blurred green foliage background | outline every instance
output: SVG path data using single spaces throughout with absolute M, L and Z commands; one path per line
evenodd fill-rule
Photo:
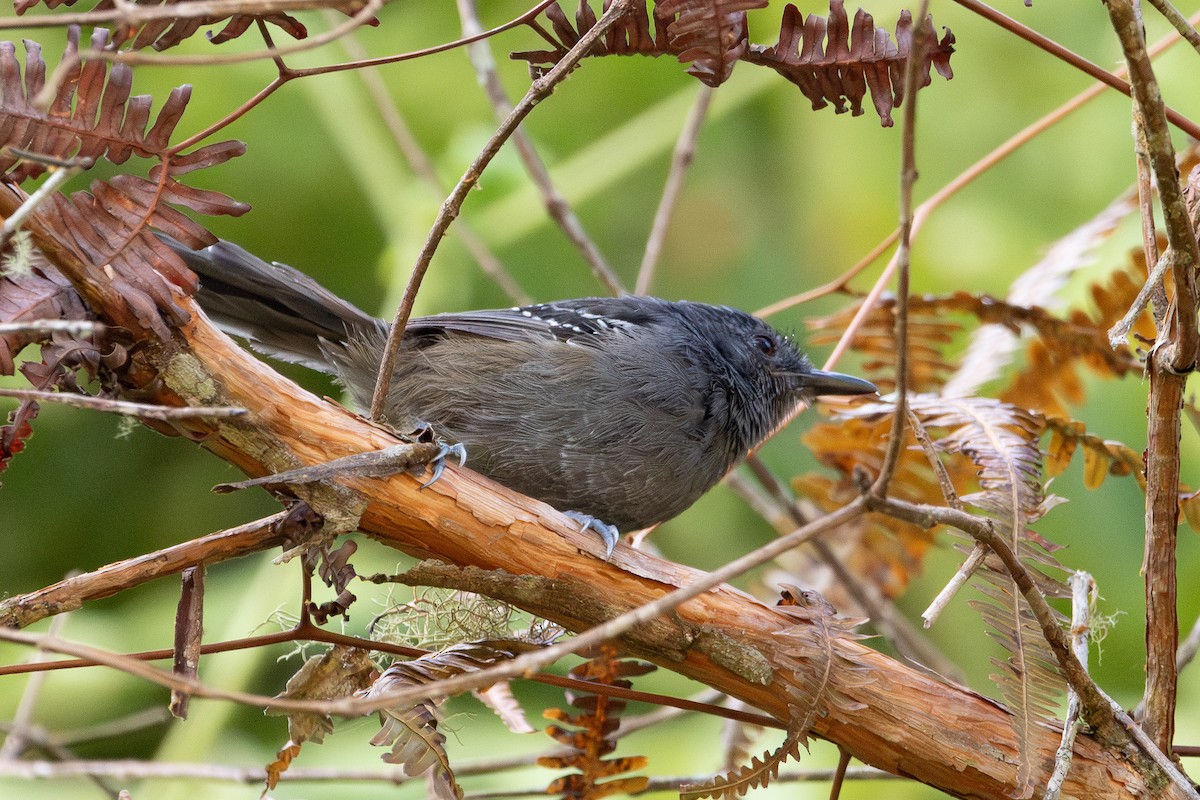
M 753 308 L 831 280 L 859 259 L 896 224 L 900 128 L 884 129 L 870 110 L 860 118 L 813 110 L 793 86 L 743 63 L 717 95 L 666 245 L 653 293 Z M 354 71 L 295 80 L 216 136 L 246 141 L 249 154 L 191 180 L 254 205 L 241 219 L 205 220 L 213 231 L 263 256 L 299 267 L 368 310 L 389 316 L 441 199 L 406 166 Z M 93 413 L 47 406 L 27 449 L 4 475 L 0 496 L 0 593 L 7 596 L 270 513 L 277 507 L 264 493 L 211 494 L 208 487 L 239 476 L 197 446 Z M 1099 211 L 1133 181 L 1129 101 L 1110 91 L 980 178 L 934 216 L 913 248 L 913 285 L 916 292 L 970 291 L 1000 294 L 1058 238 Z M 558 184 L 620 276 L 632 285 L 679 128 L 700 86 L 671 60 L 633 57 L 587 60 L 525 124 Z M 1087 78 L 951 3 L 934 3 L 934 23 L 955 31 L 954 81 L 938 79 L 919 95 L 917 200 L 927 197 L 999 143 L 1091 84 Z M 527 292 L 539 301 L 604 291 L 552 221 L 508 147 L 473 192 L 428 274 L 418 313 L 511 304 L 470 260 L 456 233 L 467 225 L 492 248 Z M 1103 686 L 1127 706 L 1137 702 L 1142 678 L 1142 497 L 1132 480 L 1111 479 L 1098 491 L 1085 491 L 1077 463 L 1050 490 L 1073 500 L 1038 524 L 1039 533 L 1067 546 L 1060 560 L 1097 576 L 1104 613 L 1119 615 L 1093 666 Z M 446 183 L 454 183 L 496 125 L 462 50 L 381 68 L 391 96 Z M 79 756 L 262 766 L 287 739 L 283 720 L 199 699 L 189 719 L 82 744 Z M 268 626 L 276 609 L 294 612 L 300 583 L 296 566 L 275 567 L 269 554 L 213 568 L 208 577 L 206 641 L 233 639 Z M 166 703 L 166 692 L 104 669 L 51 673 L 41 691 L 33 719 L 48 731 L 73 731 Z M 711 568 L 768 540 L 774 533 L 721 486 L 654 536 L 668 558 Z M 123 652 L 170 646 L 177 584 L 167 580 L 87 607 L 67 619 L 61 635 Z M 138 66 L 134 91 L 163 97 L 174 84 L 193 83 L 194 96 L 179 132 L 188 135 L 227 115 L 275 76 L 269 61 L 227 66 Z M 648 754 L 652 775 L 699 774 L 718 768 L 718 721 L 684 718 L 623 741 L 618 754 Z M 1101 5 L 1008 3 L 1002 9 L 1104 66 L 1117 65 L 1120 53 Z M 356 37 L 374 56 L 419 49 L 460 35 L 454 4 L 397 2 Z M 449 704 L 450 753 L 456 762 L 550 748 L 549 738 L 508 734 L 481 706 L 459 699 Z M 1074 411 L 1097 434 L 1144 448 L 1145 385 L 1134 380 L 1117 385 L 1089 378 L 1087 403 Z M 994 696 L 988 659 L 999 653 L 961 598 L 929 635 L 961 664 L 974 688 Z M 301 662 L 280 650 L 212 656 L 201 665 L 204 681 L 274 695 Z M 306 747 L 296 766 L 377 767 L 373 720 L 344 721 L 326 744 Z M 1200 119 L 1194 54 L 1181 46 L 1158 62 L 1167 102 Z M 219 781 L 152 781 L 133 787 L 135 798 L 253 798 L 260 787 Z M 417 797 L 424 793 L 419 782 L 399 789 L 382 784 L 285 784 L 272 794 L 280 798 Z M 1139 238 L 1129 222 L 1055 305 L 1087 303 L 1087 284 L 1125 261 Z M 958 563 L 954 551 L 940 545 L 901 603 L 916 618 Z M 814 468 L 798 437 L 809 421 L 800 420 L 769 444 L 764 457 L 784 476 Z M 527 28 L 493 40 L 503 80 L 514 99 L 529 85 L 525 66 L 506 59 L 507 51 L 543 47 Z M 1187 528 L 1180 533 L 1181 620 L 1188 627 L 1200 612 L 1200 596 L 1187 588 L 1200 565 L 1200 548 Z M 1179 742 L 1195 742 L 1200 732 L 1200 680 L 1187 671 L 1180 689 Z M 463 784 L 476 791 L 544 786 L 551 774 L 531 769 Z M 849 785 L 844 798 L 942 796 L 919 785 Z M 364 540 L 356 565 L 360 574 L 394 569 L 408 559 Z M 0 797 L 59 797 L 65 784 L 0 779 Z M 523 683 L 514 688 L 536 723 L 540 707 L 563 705 L 561 692 Z M 0 677 L 0 720 L 12 719 L 29 677 Z M 787 329 L 840 307 L 842 299 L 826 298 L 772 320 Z M 751 41 L 774 44 L 781 5 L 752 13 Z M 356 585 L 360 599 L 346 630 L 360 632 L 385 601 Z M 638 682 L 640 688 L 687 695 L 698 688 L 662 671 Z M 337 44 L 286 59 L 295 67 L 335 63 L 347 55 Z M 482 9 L 484 25 L 497 25 L 525 9 L 515 0 L 495 0 Z M 198 40 L 174 51 L 195 54 L 256 49 L 249 37 L 217 48 Z M 753 797 L 825 797 L 826 785 L 757 791 Z M 1195 487 L 1197 436 L 1186 430 L 1184 480 Z M 869 7 L 877 23 L 891 28 L 902 5 L 889 1 Z M 53 64 L 61 47 L 60 31 L 35 31 Z M 321 377 L 295 369 L 288 372 L 317 392 L 337 394 Z M 818 742 L 802 766 L 832 765 L 833 749 Z M 71 797 L 103 796 L 83 779 L 67 784 Z M 0 664 L 25 659 L 27 651 L 0 644 Z M 1166 31 L 1160 20 L 1147 11 L 1151 42 Z M 313 32 L 328 27 L 319 15 L 301 15 Z M 876 270 L 854 284 L 866 289 Z

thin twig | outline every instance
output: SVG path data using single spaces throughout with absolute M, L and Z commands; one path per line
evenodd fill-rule
M 675 207 L 696 152 L 698 139 L 715 91 L 709 86 L 701 86 L 674 148 L 670 168 L 648 238 L 635 285 L 635 294 L 645 295 L 649 290 Z
M 987 551 L 983 545 L 976 543 L 970 553 L 956 572 L 922 614 L 923 624 L 926 629 L 931 628 L 950 601 L 965 584 L 983 562 Z M 927 430 L 913 411 L 909 408 L 908 413 L 909 424 L 935 475 L 948 506 L 960 510 L 966 509 L 958 496 L 943 462 L 940 457 Z
M 904 83 L 906 104 L 903 109 L 898 226 L 900 233 L 896 255 L 897 269 L 896 312 L 894 340 L 897 352 L 895 406 L 892 426 L 883 463 L 870 492 L 880 497 L 886 495 L 891 480 L 899 463 L 908 421 L 908 305 L 911 263 L 911 233 L 913 218 L 913 192 L 917 177 L 915 149 L 918 73 L 931 32 L 929 26 L 919 23 L 913 31 L 911 49 L 906 64 Z M 928 14 L 928 0 L 922 0 L 914 19 L 924 22 Z
M 195 418 L 226 418 L 242 416 L 247 413 L 244 408 L 222 407 L 171 407 L 152 405 L 72 393 L 10 388 L 0 388 L 0 395 L 17 399 L 59 403 L 65 405 L 147 419 L 168 420 Z
M 100 322 L 88 320 L 52 319 L 40 319 L 21 322 L 0 323 L 0 335 L 4 335 L 16 333 L 40 335 L 58 333 L 64 333 L 73 337 L 87 336 L 104 331 L 107 327 Z
M 1187 20 L 1169 0 L 1149 0 L 1150 4 L 1174 27 L 1181 37 L 1190 43 L 1196 51 L 1200 54 L 1200 34 L 1189 20 Z
M 957 493 L 946 468 L 927 430 L 915 412 L 910 407 L 907 411 L 908 421 L 916 439 L 925 455 L 935 476 L 947 505 L 952 508 L 963 510 L 964 506 Z
M 953 576 L 946 584 L 922 614 L 923 625 L 927 629 L 932 627 L 953 598 L 966 584 L 985 559 L 988 548 L 977 542 Z
M 546 98 L 574 67 L 617 21 L 629 13 L 633 0 L 615 0 L 597 22 L 561 60 L 544 76 L 535 80 L 526 94 L 489 140 L 442 205 L 419 255 L 392 324 L 377 378 L 370 409 L 372 419 L 379 420 L 385 416 L 387 398 L 401 341 L 421 283 L 439 243 L 458 214 L 467 195 L 477 183 L 483 171 L 534 106 Z
M 1131 121 L 1134 136 L 1137 177 L 1136 184 L 1142 229 L 1144 258 L 1146 266 L 1159 263 L 1160 257 L 1153 206 L 1154 196 L 1149 149 L 1143 126 Z M 1158 281 L 1150 282 L 1154 305 L 1154 315 L 1156 326 L 1161 327 L 1165 316 L 1167 303 L 1165 288 L 1160 275 Z M 1110 342 L 1113 337 L 1110 331 Z M 1114 349 L 1118 345 L 1113 343 Z
M 105 598 L 163 576 L 177 573 L 189 566 L 199 563 L 212 563 L 261 551 L 282 540 L 274 525 L 286 518 L 286 511 L 262 519 L 137 557 L 113 563 L 92 572 L 73 576 L 35 591 L 8 597 L 0 602 L 0 626 L 25 627 L 48 616 L 77 608 L 88 601 Z
M 1152 301 L 1156 303 L 1155 314 L 1156 320 L 1161 324 L 1163 311 L 1158 305 L 1165 275 L 1175 267 L 1176 255 L 1174 250 L 1169 249 L 1154 262 L 1146 262 L 1153 265 L 1145 282 L 1124 316 L 1107 331 L 1109 342 L 1115 350 L 1124 343 L 1133 327 L 1141 317 L 1146 308 Z M 1143 206 L 1143 213 L 1153 218 L 1153 210 Z M 1153 234 L 1154 226 L 1143 226 L 1143 232 Z M 1157 244 L 1152 247 L 1146 246 L 1146 250 L 1157 250 Z
M 31 675 L 21 695 L 3 743 L 0 746 L 0 763 L 18 759 L 25 751 L 28 740 L 27 731 L 33 723 L 35 711 L 47 678 L 46 673 L 36 673 Z M 56 636 L 60 634 L 67 618 L 65 614 L 51 620 L 49 633 Z M 30 654 L 28 661 L 35 662 L 48 660 L 49 653 L 39 649 Z
M 621 281 L 586 231 L 566 198 L 559 192 L 532 141 L 521 127 L 514 131 L 512 139 L 527 173 L 539 191 L 550 215 L 589 264 L 593 273 L 612 295 L 625 294 Z M 503 119 L 512 112 L 513 106 L 499 78 L 489 45 L 486 40 L 478 39 L 467 47 L 469 57 L 482 87 L 499 119 Z M 458 0 L 458 7 L 464 35 L 474 35 L 482 29 L 473 0 Z
M 1187 373 L 1195 369 L 1200 338 L 1196 326 L 1197 298 L 1196 275 L 1200 254 L 1177 171 L 1165 105 L 1146 50 L 1139 18 L 1130 0 L 1110 0 L 1105 4 L 1129 68 L 1133 90 L 1135 121 L 1144 131 L 1149 160 L 1157 183 L 1169 252 L 1163 257 L 1171 262 L 1175 295 L 1148 362 L 1150 391 L 1146 473 L 1147 481 L 1145 543 L 1143 569 L 1146 610 L 1146 712 L 1142 722 L 1146 733 L 1168 757 L 1174 737 L 1177 684 L 1176 658 L 1178 642 L 1176 550 L 1179 484 L 1182 390 Z
M 1071 635 L 1072 649 L 1083 668 L 1087 670 L 1089 641 L 1091 630 L 1091 619 L 1094 613 L 1098 589 L 1092 576 L 1085 572 L 1077 571 L 1070 577 L 1069 582 L 1072 592 L 1072 614 Z M 1068 688 L 1068 709 L 1064 719 L 1062 739 L 1056 754 L 1055 767 L 1042 800 L 1059 800 L 1074 754 L 1074 743 L 1080 726 L 1082 705 L 1079 695 L 1073 688 Z

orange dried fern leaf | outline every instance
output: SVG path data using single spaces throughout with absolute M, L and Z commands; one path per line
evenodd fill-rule
M 803 441 L 820 463 L 835 474 L 813 472 L 793 478 L 792 485 L 797 494 L 827 512 L 846 505 L 861 494 L 855 471 L 862 470 L 871 475 L 879 473 L 891 427 L 890 417 L 863 418 L 840 416 L 815 425 L 804 434 Z M 933 541 L 933 531 L 880 514 L 865 514 L 838 529 L 829 539 L 831 545 L 853 573 L 875 584 L 885 597 L 896 597 L 903 593 Z M 942 504 L 944 500 L 928 461 L 911 438 L 903 449 L 891 487 L 891 495 L 916 503 Z M 948 461 L 946 465 L 957 485 L 969 485 L 975 471 L 965 459 Z M 786 556 L 785 564 L 801 555 L 797 553 Z
M 537 764 L 546 768 L 576 770 L 551 782 L 546 794 L 558 795 L 569 800 L 579 800 L 640 792 L 649 784 L 646 776 L 614 777 L 647 766 L 647 758 L 640 756 L 604 758 L 616 748 L 615 735 L 626 702 L 601 695 L 579 695 L 567 691 L 568 702 L 580 712 L 570 713 L 557 709 L 548 709 L 543 713 L 547 718 L 565 725 L 548 725 L 545 732 L 568 750 L 564 755 L 538 757 Z M 618 658 L 616 648 L 607 644 L 601 646 L 594 657 L 572 669 L 568 674 L 574 678 L 624 688 L 633 686 L 628 678 L 643 675 L 656 668 L 651 664 Z
M 1046 471 L 1049 476 L 1056 476 L 1064 471 L 1075 453 L 1082 449 L 1084 461 L 1083 469 L 1085 486 L 1090 489 L 1097 489 L 1108 476 L 1134 476 L 1142 490 L 1146 490 L 1145 468 L 1143 456 L 1123 443 L 1115 440 L 1107 440 L 1088 432 L 1081 421 L 1050 416 L 1044 420 L 1050 436 L 1046 444 Z

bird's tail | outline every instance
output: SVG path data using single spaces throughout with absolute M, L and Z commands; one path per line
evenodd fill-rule
M 247 339 L 259 350 L 271 356 L 329 373 L 335 372 L 326 354 L 328 343 L 340 343 L 385 329 L 384 323 L 335 295 L 308 276 L 286 265 L 266 262 L 232 243 L 222 240 L 201 250 L 193 250 L 168 237 L 160 236 L 200 278 L 201 287 L 195 298 L 208 316 L 224 331 Z

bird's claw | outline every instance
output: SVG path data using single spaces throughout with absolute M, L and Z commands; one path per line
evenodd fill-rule
M 439 452 L 425 466 L 432 471 L 432 476 L 419 488 L 424 489 L 436 482 L 444 473 L 447 456 L 454 456 L 457 460 L 459 466 L 463 466 L 467 458 L 467 450 L 461 442 L 450 446 L 441 442 Z
M 590 530 L 598 534 L 605 546 L 605 560 L 608 561 L 619 538 L 619 530 L 614 526 L 608 524 L 593 516 L 579 512 L 569 511 L 563 513 L 580 524 L 580 532 Z

